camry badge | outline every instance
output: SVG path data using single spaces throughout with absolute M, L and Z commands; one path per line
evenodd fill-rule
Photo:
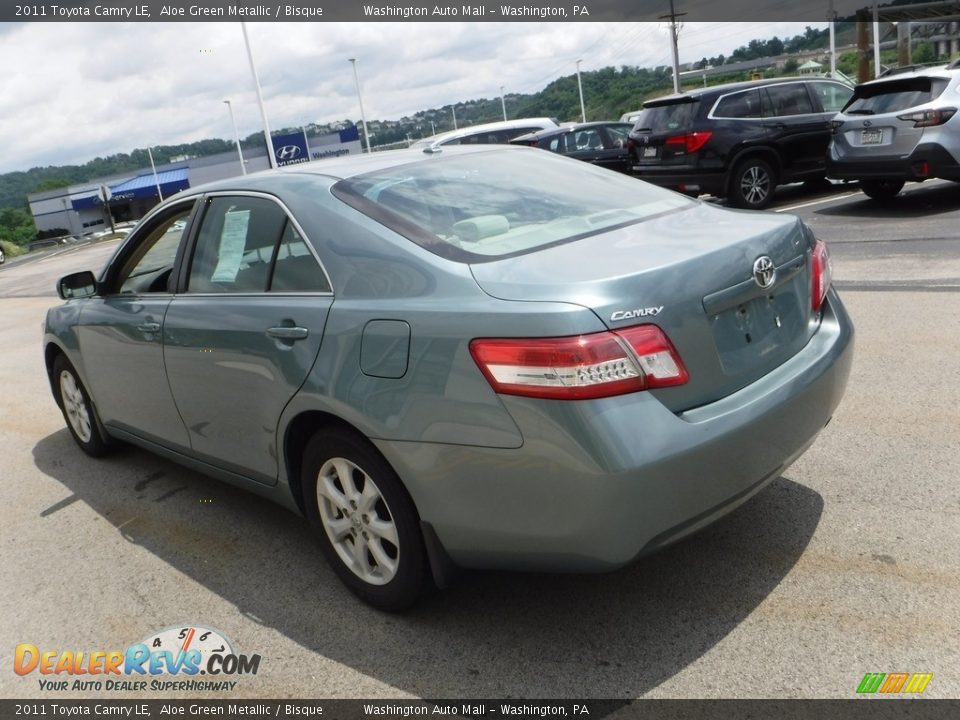
M 643 317 L 653 317 L 657 315 L 662 311 L 664 306 L 639 308 L 631 310 L 613 312 L 609 320 L 615 321 L 631 319 Z
M 753 276 L 756 283 L 760 288 L 765 289 L 769 288 L 773 285 L 776 275 L 776 269 L 773 260 L 768 256 L 764 255 L 757 258 L 753 265 Z

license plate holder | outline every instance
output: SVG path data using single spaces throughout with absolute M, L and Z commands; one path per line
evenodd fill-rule
M 645 159 L 651 159 L 657 157 L 657 148 L 655 147 L 648 146 L 643 148 L 642 153 L 642 157 Z
M 880 128 L 861 129 L 861 145 L 878 145 L 883 143 L 883 130 Z

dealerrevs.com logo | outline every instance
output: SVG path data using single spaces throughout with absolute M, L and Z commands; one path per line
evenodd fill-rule
M 914 695 L 922 694 L 933 677 L 933 673 L 912 673 L 900 672 L 898 673 L 866 673 L 856 690 L 857 694 L 866 695 L 874 694 L 895 695 L 901 694 Z
M 213 691 L 220 692 L 234 690 L 238 683 L 233 677 L 257 674 L 262 657 L 258 654 L 237 654 L 232 643 L 219 631 L 199 625 L 184 625 L 166 628 L 123 650 L 71 650 L 43 649 L 29 643 L 17 644 L 14 656 L 14 672 L 22 677 L 37 674 L 40 689 L 51 691 Z

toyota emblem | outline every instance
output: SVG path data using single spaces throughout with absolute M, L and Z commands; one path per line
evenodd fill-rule
M 764 255 L 756 259 L 753 265 L 753 276 L 756 283 L 760 288 L 765 289 L 769 288 L 773 285 L 776 275 L 776 269 L 773 260 L 768 256 Z

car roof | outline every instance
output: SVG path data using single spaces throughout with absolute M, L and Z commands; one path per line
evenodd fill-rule
M 805 77 L 791 76 L 789 77 L 768 78 L 759 80 L 742 81 L 693 89 L 683 93 L 676 93 L 651 99 L 644 102 L 644 108 L 656 106 L 662 104 L 669 104 L 677 102 L 691 102 L 700 98 L 723 94 L 735 91 L 786 83 L 807 82 L 814 80 L 840 82 L 831 78 L 821 77 Z
M 620 125 L 632 127 L 633 123 L 616 120 L 611 121 L 594 121 L 583 123 L 566 124 L 561 126 L 528 133 L 513 139 L 511 143 L 528 139 L 547 137 L 556 134 L 579 131 L 593 127 L 616 125 Z

